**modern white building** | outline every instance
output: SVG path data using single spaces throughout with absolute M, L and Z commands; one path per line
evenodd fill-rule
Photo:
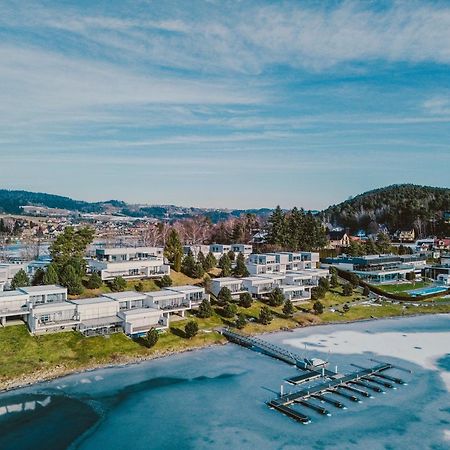
M 125 310 L 138 309 L 143 309 L 146 299 L 147 301 L 147 296 L 141 293 L 133 291 L 126 291 L 122 292 L 108 293 L 103 295 L 103 296 L 111 299 L 119 303 L 119 311 Z
M 77 329 L 85 335 L 108 334 L 112 332 L 119 331 L 121 328 L 122 322 L 118 315 L 119 311 L 119 302 L 106 297 L 97 297 L 93 298 L 88 298 L 84 299 L 70 300 L 70 303 L 76 305 L 76 309 L 78 316 L 79 323 Z
M 284 273 L 287 271 L 294 271 L 317 268 L 319 263 L 319 253 L 313 252 L 276 252 L 278 253 L 251 254 L 248 259 L 247 268 L 251 275 L 257 275 L 275 273 Z
M 116 277 L 120 276 L 127 279 L 156 278 L 170 274 L 170 266 L 164 263 L 163 254 L 163 249 L 158 247 L 130 247 L 126 248 L 102 248 L 96 250 L 96 258 L 88 260 L 89 268 L 91 272 L 98 271 L 103 281 L 113 280 Z
M 29 305 L 28 301 L 29 299 L 28 295 L 21 291 L 17 290 L 11 291 L 4 291 L 0 292 L 0 324 L 5 327 L 7 320 L 17 319 L 21 319 L 27 322 L 29 311 Z
M 191 309 L 191 302 L 185 298 L 187 294 L 167 289 L 159 291 L 146 292 L 145 295 L 147 298 L 144 303 L 144 306 L 162 310 L 167 318 L 171 314 L 175 314 L 184 317 L 185 311 Z
M 27 294 L 29 298 L 28 303 L 34 306 L 41 304 L 54 303 L 59 303 L 63 302 L 67 300 L 67 289 L 61 286 L 55 285 L 46 285 L 42 286 L 32 286 L 22 287 L 18 289 L 25 294 Z
M 231 244 L 231 251 L 233 251 L 236 255 L 240 253 L 242 253 L 246 259 L 252 254 L 253 250 L 253 246 L 249 244 Z
M 30 312 L 28 318 L 28 326 L 31 332 L 35 334 L 39 334 L 51 332 L 64 331 L 73 329 L 80 324 L 79 314 L 78 314 L 76 305 L 65 301 L 62 302 L 38 304 L 34 305 L 30 305 Z
M 125 333 L 130 336 L 135 337 L 144 335 L 152 328 L 159 330 L 168 328 L 169 324 L 169 318 L 165 316 L 159 308 L 140 308 L 136 309 L 119 311 L 119 317 L 122 322 L 122 327 Z
M 209 253 L 210 249 L 210 246 L 208 245 L 194 244 L 196 245 L 184 245 L 183 247 L 183 251 L 185 255 L 188 255 L 190 251 L 192 253 L 194 257 L 197 257 L 200 252 L 202 252 L 205 257 Z
M 204 298 L 209 300 L 209 295 L 206 293 L 204 288 L 200 286 L 190 285 L 183 285 L 181 286 L 176 286 L 167 288 L 167 289 L 178 293 L 182 293 L 185 297 L 185 302 L 191 304 L 191 308 L 200 305 Z
M 236 278 L 230 277 L 223 277 L 211 279 L 211 285 L 210 289 L 212 294 L 217 297 L 220 291 L 223 287 L 227 287 L 231 292 L 233 298 L 238 298 L 241 293 L 247 292 L 246 288 L 245 290 L 243 279 Z

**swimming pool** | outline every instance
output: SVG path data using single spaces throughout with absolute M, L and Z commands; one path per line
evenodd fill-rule
M 412 297 L 416 297 L 443 292 L 441 293 L 446 292 L 448 288 L 443 286 L 431 286 L 433 287 L 429 287 L 418 289 L 407 291 Z

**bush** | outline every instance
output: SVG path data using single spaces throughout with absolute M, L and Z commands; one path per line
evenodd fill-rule
M 169 275 L 165 275 L 161 277 L 161 278 L 158 282 L 159 287 L 163 288 L 172 286 L 173 281 Z
M 232 318 L 236 315 L 237 311 L 237 306 L 233 303 L 227 303 L 223 309 L 222 314 L 224 317 L 228 318 Z
M 343 306 L 343 310 L 345 314 L 347 312 L 351 309 L 350 308 L 348 304 L 344 304 Z
M 369 297 L 370 291 L 370 290 L 368 286 L 366 284 L 363 289 L 363 295 L 367 297 L 368 295 Z
M 316 301 L 313 305 L 313 309 L 315 313 L 319 315 L 323 313 L 324 309 L 324 308 L 323 304 L 319 301 Z
M 311 290 L 311 299 L 314 300 L 318 300 L 324 297 L 326 292 L 324 288 L 320 286 L 316 286 L 318 287 L 313 287 Z
M 141 281 L 139 282 L 134 285 L 135 290 L 138 292 L 143 292 L 144 290 L 144 285 Z
M 346 296 L 351 296 L 353 292 L 353 285 L 350 283 L 346 283 L 343 287 L 343 295 Z
M 335 288 L 339 285 L 338 280 L 338 278 L 336 274 L 334 272 L 331 276 L 330 281 L 330 286 L 334 288 Z
M 198 332 L 199 328 L 197 322 L 193 320 L 190 321 L 185 324 L 185 333 L 186 337 L 190 339 L 191 338 L 195 336 Z
M 145 337 L 143 340 L 145 344 L 148 348 L 153 347 L 157 343 L 159 338 L 159 334 L 158 332 L 155 328 L 151 328 L 147 333 Z
M 111 284 L 111 289 L 116 292 L 124 292 L 127 286 L 126 280 L 122 277 L 120 276 L 116 276 L 118 277 L 115 277 Z
M 271 311 L 267 306 L 263 306 L 260 311 L 259 318 L 260 323 L 264 325 L 266 325 L 270 324 L 273 318 L 273 315 Z
M 245 292 L 241 294 L 240 293 L 239 303 L 241 307 L 247 308 L 251 307 L 253 300 L 251 295 L 249 292 Z
M 294 307 L 292 302 L 289 299 L 285 301 L 283 308 L 283 314 L 287 317 L 292 317 L 294 313 Z
M 239 329 L 241 329 L 245 327 L 247 321 L 246 317 L 243 313 L 239 313 L 241 314 L 238 314 L 236 322 L 236 327 Z

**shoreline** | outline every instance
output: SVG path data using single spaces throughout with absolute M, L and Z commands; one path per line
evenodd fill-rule
M 23 375 L 16 378 L 1 383 L 0 394 L 5 394 L 17 390 L 71 375 L 81 374 L 103 369 L 126 367 L 158 359 L 160 359 L 195 351 L 218 347 L 229 344 L 229 341 L 222 343 L 211 343 L 178 350 L 174 350 L 152 354 L 147 356 L 127 357 L 123 357 L 116 363 L 100 363 L 73 369 L 61 368 L 57 366 L 45 372 L 40 372 L 33 374 Z M 260 336 L 284 332 L 293 332 L 297 330 L 322 326 L 343 325 L 348 324 L 386 320 L 400 319 L 427 316 L 448 315 L 449 313 L 417 313 L 419 314 L 386 316 L 381 318 L 368 318 L 343 321 L 315 323 L 291 328 L 274 330 L 260 333 L 253 333 L 250 335 Z

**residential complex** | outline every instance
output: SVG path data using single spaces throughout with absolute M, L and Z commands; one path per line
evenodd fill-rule
M 16 290 L 0 292 L 0 324 L 5 325 L 7 321 L 20 319 L 26 323 L 31 333 L 36 334 L 68 330 L 77 330 L 88 336 L 123 331 L 128 335 L 135 337 L 145 333 L 152 327 L 159 329 L 168 328 L 171 315 L 178 315 L 184 317 L 185 311 L 198 306 L 204 298 L 209 298 L 203 287 L 193 286 L 185 286 L 173 287 L 159 291 L 140 293 L 131 291 L 105 294 L 99 297 L 72 300 L 67 298 L 67 289 L 56 285 L 22 287 Z
M 279 252 L 277 253 L 251 254 L 246 265 L 248 270 L 251 275 L 257 275 L 269 273 L 285 273 L 288 271 L 295 271 L 307 269 L 313 269 L 318 267 L 319 259 L 319 253 L 313 252 Z
M 88 264 L 91 272 L 99 272 L 102 280 L 105 281 L 112 280 L 117 277 L 120 276 L 126 279 L 131 279 L 154 278 L 170 274 L 170 266 L 164 262 L 163 253 L 163 249 L 159 247 L 128 247 L 122 248 L 104 248 L 96 249 L 95 259 L 89 259 Z
M 333 258 L 325 258 L 322 262 L 322 267 L 327 267 L 334 266 L 354 273 L 364 280 L 371 283 L 381 283 L 401 281 L 407 279 L 407 274 L 412 273 L 416 276 L 421 276 L 421 270 L 426 266 L 426 256 L 421 254 L 403 255 L 396 255 L 388 254 L 384 255 L 348 256 L 344 255 Z
M 439 264 L 428 265 L 422 269 L 422 277 L 430 278 L 434 280 L 438 283 L 446 286 L 450 286 L 450 254 L 445 254 L 441 256 Z
M 185 245 L 183 248 L 184 254 L 188 254 L 190 251 L 196 258 L 200 251 L 206 256 L 210 252 L 218 259 L 224 255 L 230 252 L 237 254 L 242 253 L 246 259 L 252 254 L 253 249 L 252 245 L 248 244 L 242 244 L 238 243 L 232 244 L 215 244 L 208 245 Z

